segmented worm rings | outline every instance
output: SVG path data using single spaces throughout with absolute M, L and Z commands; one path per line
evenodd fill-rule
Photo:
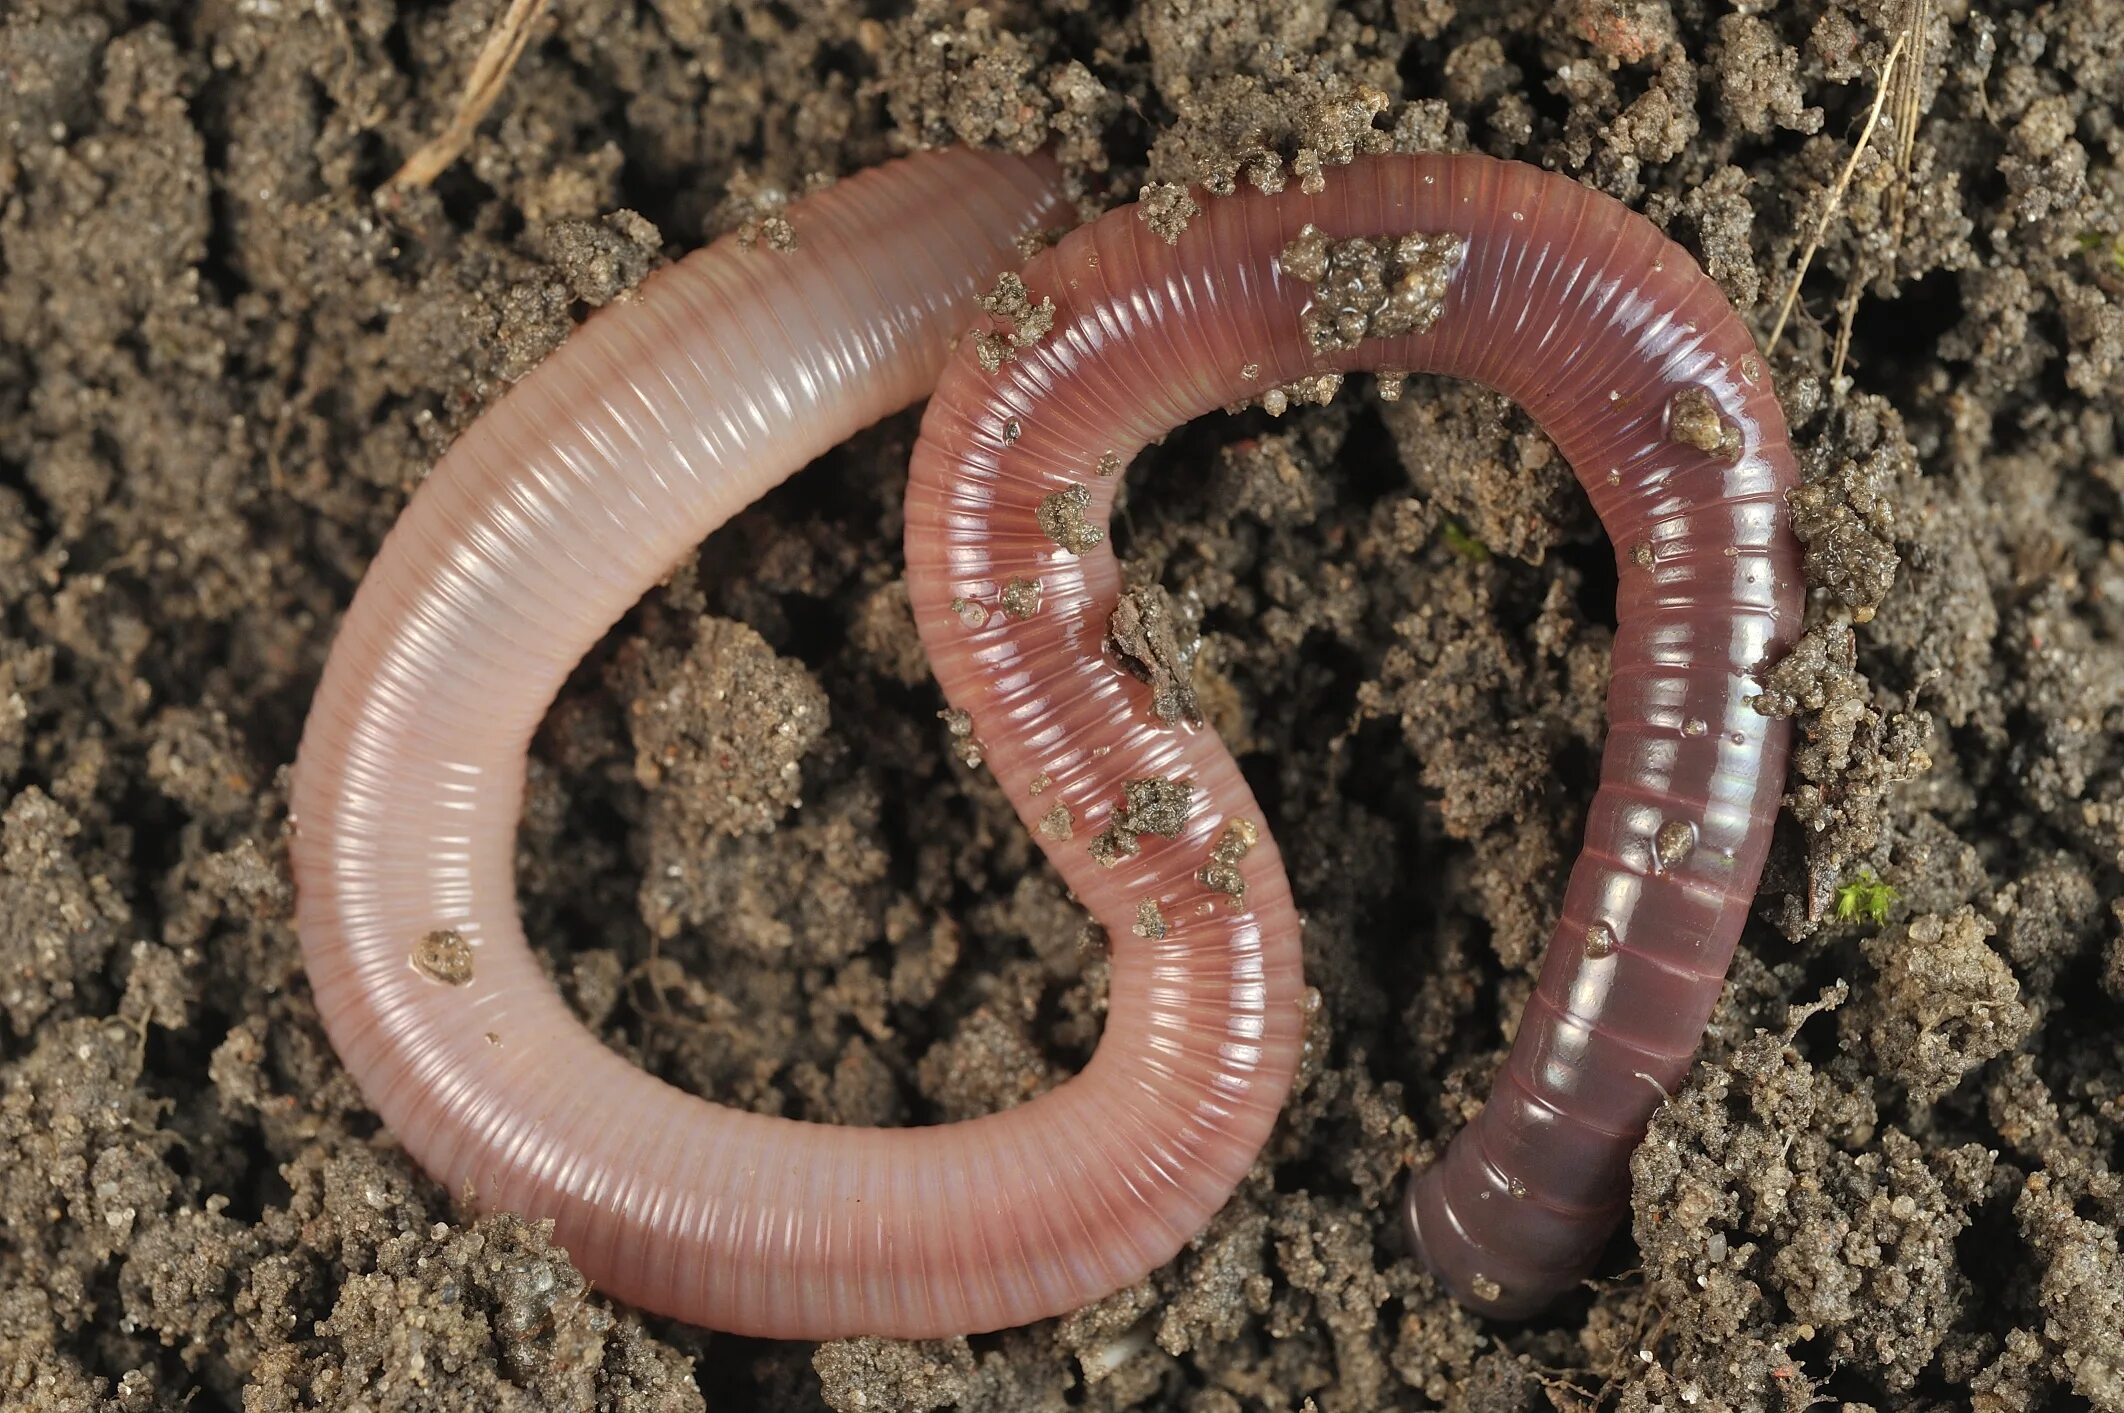
M 847 1131 L 729 1111 L 671 1089 L 603 1048 L 568 1012 L 526 947 L 513 904 L 513 853 L 529 738 L 567 672 L 643 590 L 712 529 L 838 439 L 925 393 L 974 292 L 1011 261 L 1014 238 L 1060 219 L 1056 177 L 1047 163 L 955 151 L 893 163 L 792 206 L 795 254 L 712 246 L 594 318 L 452 447 L 385 543 L 348 612 L 307 724 L 292 791 L 299 930 L 325 1027 L 373 1106 L 431 1175 L 484 1206 L 549 1217 L 581 1270 L 620 1299 L 713 1327 L 773 1336 L 938 1335 L 1013 1325 L 1083 1305 L 1166 1262 L 1228 1196 L 1267 1138 L 1300 1053 L 1302 982 L 1295 912 L 1274 843 L 1230 756 L 1210 733 L 1176 729 L 1100 652 L 1118 584 L 1102 531 L 1117 468 L 1148 438 L 1206 409 L 1348 367 L 1439 369 L 1483 380 L 1527 404 L 1579 469 L 1626 558 L 1605 775 L 1537 996 L 1490 1106 L 1411 1192 L 1425 1256 L 1463 1299 L 1500 1313 L 1529 1309 L 1583 1268 L 1614 1221 L 1626 1155 L 1658 1094 L 1685 1070 L 1754 888 L 1782 773 L 1783 731 L 1746 707 L 1750 673 L 1797 619 L 1798 573 L 1780 499 L 1793 474 L 1776 408 L 1744 331 L 1683 253 L 1619 205 L 1532 169 L 1471 157 L 1369 159 L 1333 175 L 1323 196 L 1214 200 L 1171 248 L 1123 210 L 1071 235 L 1024 272 L 1033 299 L 1054 299 L 1052 329 L 966 341 L 925 422 L 909 493 L 907 557 L 918 623 L 946 689 L 1062 876 L 1117 938 L 1106 1035 L 1084 1074 L 1016 1110 L 938 1129 Z
M 1617 548 L 1621 585 L 1602 777 L 1537 988 L 1485 1109 L 1411 1186 L 1407 1214 L 1425 1260 L 1466 1305 L 1498 1316 L 1530 1313 L 1585 1274 L 1626 1208 L 1628 1159 L 1658 1101 L 1686 1074 L 1754 895 L 1782 788 L 1788 730 L 1751 707 L 1759 672 L 1799 626 L 1802 578 L 1784 500 L 1797 478 L 1781 414 L 1749 332 L 1687 254 L 1618 202 L 1531 166 L 1470 155 L 1371 157 L 1334 171 L 1322 193 L 1211 199 L 1170 247 L 1126 210 L 1073 233 L 1023 272 L 1030 298 L 1054 301 L 1053 329 L 992 372 L 962 353 L 930 402 L 908 492 L 907 564 L 917 620 L 947 698 L 970 716 L 991 767 L 1030 827 L 1063 808 L 1096 843 L 1148 780 L 1191 786 L 1186 826 L 1080 882 L 1084 842 L 1043 842 L 1109 929 L 1143 909 L 1172 920 L 1161 947 L 1278 955 L 1299 926 L 1259 809 L 1219 739 L 1166 726 L 1144 687 L 1099 653 L 1120 586 L 1105 528 L 1118 465 L 1181 422 L 1242 399 L 1274 400 L 1352 369 L 1448 373 L 1489 385 L 1525 406 L 1570 460 Z M 1207 882 L 1232 828 L 1253 840 L 1242 907 Z M 1175 1018 L 1232 1009 L 1236 980 L 1191 990 L 1176 979 L 1163 993 Z M 1251 1031 L 1181 1032 L 1157 1041 L 1174 1056 L 1245 1050 Z M 1016 584 L 1037 585 L 1037 613 L 967 615 Z

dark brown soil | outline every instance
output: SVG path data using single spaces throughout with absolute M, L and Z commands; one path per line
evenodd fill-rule
M 1818 0 L 1743 14 L 1686 0 L 1048 2 L 988 7 L 562 0 L 466 157 L 427 193 L 379 207 L 373 192 L 446 115 L 500 3 L 14 0 L 0 10 L 0 1397 L 8 1410 L 647 1409 L 1364 1409 L 2124 1407 L 2124 901 L 2124 10 L 2097 0 L 2006 8 L 1936 0 L 1915 56 L 1922 121 L 1906 167 L 1885 119 L 1823 239 L 1774 365 L 1802 454 L 1814 629 L 1774 686 L 1804 732 L 1789 817 L 1704 1062 L 1639 1155 L 1635 1222 L 1593 1287 L 1530 1327 L 1489 1329 L 1456 1310 L 1405 1256 L 1393 1212 L 1400 1180 L 1477 1107 L 1555 910 L 1595 773 L 1612 618 L 1613 560 L 1564 464 L 1520 412 L 1481 390 L 1417 379 L 1390 405 L 1356 382 L 1330 405 L 1196 424 L 1137 461 L 1119 542 L 1170 646 L 1200 632 L 1191 698 L 1238 748 L 1290 859 L 1322 1005 L 1300 1092 L 1256 1177 L 1168 1271 L 1067 1320 L 971 1342 L 772 1345 L 716 1337 L 612 1308 L 523 1222 L 463 1219 L 381 1134 L 317 1028 L 290 927 L 280 783 L 339 609 L 437 449 L 583 315 L 662 256 L 748 221 L 771 241 L 778 196 L 921 143 L 1057 144 L 1098 207 L 1149 192 L 1161 222 L 1185 218 L 1184 183 L 1301 181 L 1373 147 L 1474 147 L 1563 169 L 1634 204 L 1690 248 L 1764 333 L 1863 123 L 1906 0 Z M 588 1022 L 661 1075 L 733 1104 L 839 1122 L 936 1122 L 1020 1101 L 1084 1060 L 1103 1010 L 1102 941 L 940 720 L 897 574 L 907 415 L 856 439 L 719 537 L 581 670 L 535 750 L 522 870 L 529 929 Z

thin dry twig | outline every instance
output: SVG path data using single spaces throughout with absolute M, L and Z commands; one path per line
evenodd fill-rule
M 1901 180 L 1890 195 L 1893 230 L 1892 248 L 1899 249 L 1904 226 L 1910 175 L 1913 167 L 1930 25 L 1931 0 L 1909 0 L 1904 37 L 1910 41 L 1910 60 L 1897 75 L 1893 104 L 1897 141 L 1895 167 Z
M 1855 270 L 1839 306 L 1839 322 L 1833 349 L 1829 383 L 1834 398 L 1841 402 L 1841 382 L 1848 359 L 1856 314 L 1862 291 L 1862 270 Z
M 533 29 L 544 14 L 550 0 L 510 0 L 475 61 L 452 118 L 442 132 L 416 150 L 385 184 L 385 190 L 423 189 L 459 158 L 501 93 L 528 44 Z
M 1891 89 L 1890 120 L 1897 137 L 1894 159 L 1895 181 L 1888 192 L 1891 230 L 1886 255 L 1891 273 L 1899 256 L 1905 227 L 1922 93 L 1931 0 L 1910 0 L 1898 43 L 1910 43 L 1910 57 L 1895 74 Z M 1839 389 L 1849 358 L 1855 314 L 1867 282 L 1872 276 L 1871 261 L 1863 251 L 1851 274 L 1839 311 L 1839 324 L 1833 352 L 1830 382 L 1832 389 Z
M 150 1002 L 144 1009 L 137 1021 L 120 1013 L 118 1019 L 123 1023 L 136 1029 L 136 1041 L 133 1058 L 134 1066 L 132 1078 L 136 1080 L 144 1073 L 149 1039 L 149 1028 L 154 1016 L 154 1008 Z
M 1800 286 L 1830 223 L 1841 206 L 1843 197 L 1875 129 L 1890 91 L 1890 82 L 1908 34 L 1899 34 L 1884 62 L 1877 94 L 1859 139 L 1831 191 L 1815 230 L 1804 249 L 1766 344 L 1766 354 L 1774 353 L 1798 296 Z

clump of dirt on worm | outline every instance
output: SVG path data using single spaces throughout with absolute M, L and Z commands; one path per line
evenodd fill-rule
M 2124 896 L 2124 202 L 2116 182 L 2124 22 L 2106 6 L 1825 5 L 1734 14 L 1639 0 L 1496 8 L 1430 0 L 1275 5 L 553 6 L 467 156 L 426 191 L 376 194 L 401 159 L 442 124 L 500 6 L 205 7 L 178 25 L 101 0 L 35 0 L 0 17 L 0 1403 L 43 1410 L 577 1408 L 1521 1408 L 1582 1398 L 1628 1409 L 2124 1405 L 2113 1343 L 2124 1309 L 2119 1255 Z M 1227 1209 L 1167 1269 L 1071 1318 L 973 1341 L 770 1346 L 639 1319 L 590 1290 L 535 1225 L 465 1215 L 385 1141 L 316 1024 L 291 927 L 283 779 L 334 623 L 379 540 L 441 447 L 590 309 L 725 228 L 777 245 L 787 198 L 917 143 L 1054 146 L 1091 211 L 1142 195 L 1152 228 L 1178 239 L 1206 189 L 1315 187 L 1361 151 L 1472 148 L 1558 168 L 1643 209 L 1767 332 L 1810 237 L 1823 232 L 1772 367 L 1804 466 L 1809 631 L 1765 681 L 1764 706 L 1795 718 L 1799 750 L 1771 872 L 1704 1056 L 1638 1156 L 1634 1223 L 1589 1289 L 1529 1326 L 1487 1329 L 1450 1306 L 1401 1246 L 1395 1194 L 1479 1104 L 1554 917 L 1597 772 L 1616 571 L 1569 468 L 1520 411 L 1478 388 L 1413 377 L 1390 404 L 1355 379 L 1329 405 L 1192 425 L 1136 458 L 1117 526 L 1146 674 L 1236 746 L 1292 869 L 1318 1001 L 1300 1086 L 1269 1150 Z M 911 416 L 859 436 L 713 540 L 584 664 L 534 744 L 520 857 L 526 924 L 571 1004 L 611 1044 L 674 1081 L 748 1108 L 844 1123 L 931 1123 L 1022 1103 L 1083 1063 L 1101 1028 L 1108 939 L 1064 893 L 986 774 L 962 764 L 914 638 L 896 553 Z M 1906 27 L 1901 91 L 1840 188 L 1890 46 Z

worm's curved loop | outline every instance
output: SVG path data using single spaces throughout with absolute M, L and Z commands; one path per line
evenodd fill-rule
M 1288 1044 L 1298 921 L 1262 814 L 1216 735 L 1164 726 L 1149 709 L 1149 692 L 1101 653 L 1120 578 L 1103 532 L 1117 481 L 1108 470 L 1187 419 L 1321 371 L 1360 368 L 1445 372 L 1486 384 L 1524 405 L 1570 460 L 1617 548 L 1621 590 L 1601 781 L 1538 985 L 1486 1108 L 1411 1186 L 1407 1212 L 1425 1261 L 1467 1306 L 1499 1317 L 1532 1313 L 1586 1273 L 1626 1208 L 1628 1159 L 1654 1107 L 1688 1069 L 1756 890 L 1784 780 L 1788 729 L 1751 708 L 1759 672 L 1799 628 L 1802 574 L 1784 500 L 1798 475 L 1767 373 L 1747 331 L 1688 254 L 1623 205 L 1557 175 L 1477 155 L 1372 157 L 1328 173 L 1324 192 L 1210 199 L 1172 246 L 1126 210 L 1074 232 L 1024 271 L 1032 297 L 1055 300 L 1053 331 L 991 374 L 964 352 L 946 373 L 926 415 L 908 495 L 907 560 L 917 623 L 949 700 L 971 714 L 991 767 L 1028 826 L 1065 821 L 1072 837 L 1042 844 L 1100 918 L 1162 917 L 1164 935 L 1137 941 L 1116 930 L 1115 1020 L 1108 1044 L 1166 1055 L 1171 1069 L 1234 1067 Z M 1319 352 L 1305 330 L 1314 290 L 1279 266 L 1278 255 L 1309 224 L 1330 240 L 1422 234 L 1465 242 L 1430 329 Z M 1132 813 L 1129 781 L 1187 782 L 1193 810 L 1176 835 L 1098 866 L 1086 843 Z M 1254 982 L 1268 1002 L 1256 1026 L 1230 1024 L 1234 988 Z M 1253 1140 L 1257 1116 L 1234 1079 L 1232 1124 Z

